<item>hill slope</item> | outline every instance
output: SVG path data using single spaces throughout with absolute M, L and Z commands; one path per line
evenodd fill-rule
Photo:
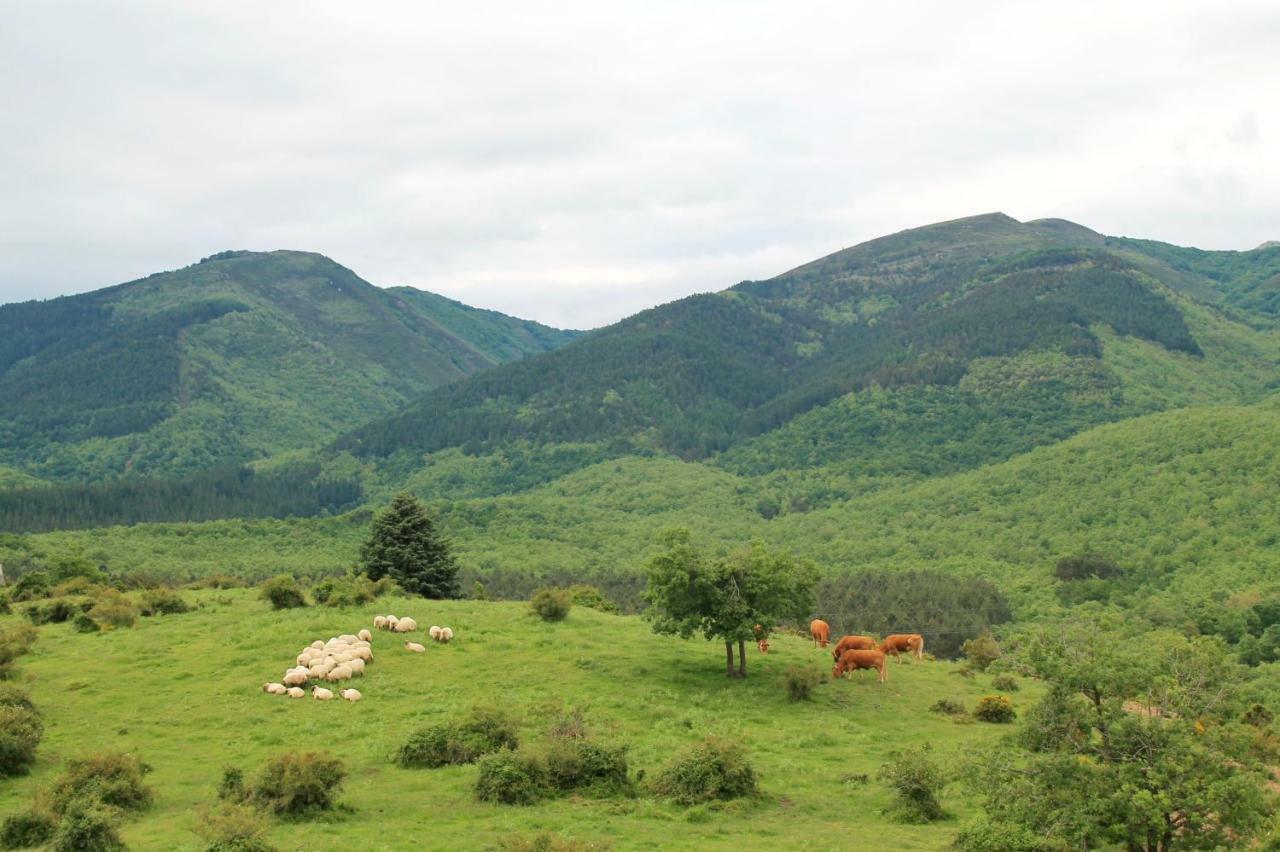
M 315 254 L 279 251 L 270 253 L 224 252 L 188 267 L 82 295 L 0 306 L 0 463 L 48 479 L 90 479 L 123 474 L 178 474 L 312 446 L 373 417 L 386 413 L 424 390 L 509 360 L 558 346 L 574 335 L 405 288 L 382 291 L 331 260 Z

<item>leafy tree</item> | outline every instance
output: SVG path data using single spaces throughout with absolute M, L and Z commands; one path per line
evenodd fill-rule
M 756 542 L 726 557 L 708 558 L 692 545 L 686 529 L 667 533 L 660 539 L 663 550 L 648 561 L 646 599 L 650 606 L 648 613 L 655 632 L 689 637 L 700 631 L 707 640 L 720 639 L 725 645 L 727 677 L 746 677 L 746 643 L 754 638 L 753 625 L 803 619 L 810 611 L 816 574 L 812 565 L 789 554 L 772 553 Z M 734 643 L 738 649 L 738 664 L 734 666 Z
M 401 492 L 394 497 L 389 507 L 374 518 L 370 537 L 362 547 L 361 558 L 367 575 L 374 581 L 389 576 L 408 592 L 430 598 L 459 598 L 458 568 L 447 541 L 437 533 L 424 505 L 415 497 L 407 492 Z
M 1144 852 L 1163 852 L 1172 848 L 1211 849 L 1234 845 L 1257 829 L 1265 813 L 1260 780 L 1248 757 L 1249 734 L 1232 702 L 1241 675 L 1240 666 L 1230 663 L 1219 640 L 1160 631 L 1136 635 L 1095 614 L 1077 616 L 1069 623 L 1039 629 L 1023 650 L 1024 661 L 1050 688 L 1042 704 L 1028 715 L 1022 742 L 1027 751 L 998 748 L 986 755 L 971 780 L 984 797 L 989 816 L 997 823 L 1021 826 L 1067 847 L 1086 849 L 1115 847 Z

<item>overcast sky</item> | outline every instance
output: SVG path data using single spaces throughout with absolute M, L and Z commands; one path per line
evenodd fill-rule
M 1249 248 L 1280 235 L 1280 9 L 1276 2 L 1108 3 L 614 2 L 499 3 L 151 2 L 0 2 L 0 302 L 89 290 L 187 264 L 223 248 L 321 251 L 378 285 L 408 284 L 560 326 L 593 327 L 675 297 L 771 275 L 861 240 L 935 221 L 999 209 L 1022 220 L 1059 215 L 1102 231 L 1212 248 Z

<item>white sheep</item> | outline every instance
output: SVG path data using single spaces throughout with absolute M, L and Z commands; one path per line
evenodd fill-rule
M 424 653 L 426 649 L 424 645 L 410 641 L 406 641 L 403 646 L 408 650 L 417 653 Z
M 399 633 L 404 633 L 415 632 L 418 628 L 416 621 L 410 617 L 399 619 L 395 627 L 395 631 Z
M 296 686 L 290 687 L 285 691 L 289 698 L 303 698 L 306 693 L 302 688 Z
M 371 632 L 367 629 L 362 628 L 357 635 L 357 641 L 371 642 L 372 638 Z
M 373 624 L 375 629 L 381 630 L 385 630 L 387 625 L 387 616 L 379 615 L 374 618 Z
M 340 696 L 345 700 L 353 702 L 359 701 L 362 699 L 362 695 L 357 689 L 345 689 L 340 691 Z
M 338 637 L 339 642 L 343 644 L 348 644 L 353 643 L 359 639 L 356 635 L 348 634 L 344 634 Z
M 264 683 L 262 687 L 263 691 L 272 694 L 284 694 L 286 690 L 285 685 L 278 683 L 272 683 Z
M 433 625 L 429 628 L 428 635 L 434 640 L 438 640 L 441 629 L 438 625 Z
M 313 700 L 330 700 L 334 697 L 334 693 L 331 690 L 318 686 L 313 688 L 312 693 Z
M 371 649 L 367 647 L 356 648 L 353 653 L 353 657 L 367 663 L 373 662 L 373 655 Z
M 319 650 L 324 648 L 324 642 L 318 639 L 313 641 L 310 645 L 311 648 Z
M 305 685 L 310 678 L 310 673 L 309 669 L 303 668 L 301 669 L 292 669 L 288 671 L 283 679 L 283 684 L 288 687 L 297 687 Z
M 396 616 L 392 615 L 388 615 L 386 618 L 386 630 L 394 631 L 399 620 Z
M 350 680 L 353 675 L 352 671 L 347 665 L 339 665 L 330 671 L 326 676 L 326 680 L 333 681 Z
M 355 676 L 362 676 L 365 670 L 365 663 L 363 659 L 355 658 L 345 664 L 345 667 L 350 669 L 354 677 Z
M 454 633 L 451 628 L 442 626 L 438 640 L 443 643 L 450 643 L 454 637 Z

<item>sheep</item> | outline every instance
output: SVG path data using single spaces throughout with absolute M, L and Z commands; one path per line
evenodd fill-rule
M 289 698 L 303 698 L 306 693 L 302 688 L 296 686 L 290 687 L 285 691 Z
M 398 622 L 397 616 L 391 615 L 387 615 L 386 618 L 386 629 L 390 631 L 394 631 Z
M 312 699 L 325 701 L 330 700 L 334 697 L 334 693 L 329 689 L 317 686 L 312 689 Z
M 283 684 L 288 687 L 297 687 L 305 685 L 310 678 L 310 671 L 305 668 L 301 669 L 292 669 L 288 671 L 283 679 Z
M 353 676 L 362 676 L 365 670 L 365 661 L 356 657 L 344 665 L 351 670 Z
M 439 634 L 441 629 L 438 625 L 433 625 L 429 628 L 428 635 L 434 640 L 439 640 Z
M 382 630 L 386 630 L 387 620 L 387 616 L 379 615 L 374 618 L 373 624 L 375 629 Z
M 342 699 L 353 702 L 359 701 L 362 699 L 362 695 L 357 689 L 345 689 L 340 691 L 340 695 Z
M 420 653 L 425 653 L 425 646 L 411 641 L 406 641 L 403 646 L 411 652 Z
M 349 644 L 354 642 L 358 640 L 358 637 L 356 635 L 348 634 L 344 634 L 338 637 L 339 643 L 344 644 Z
M 365 663 L 369 663 L 373 661 L 373 655 L 371 649 L 365 647 L 357 648 L 353 653 L 354 658 L 358 659 Z
M 314 666 L 309 669 L 309 672 L 312 678 L 322 679 L 326 677 L 333 667 L 322 663 Z
M 324 643 L 319 639 L 313 641 L 310 645 L 311 648 L 319 650 L 324 648 Z
M 263 683 L 262 690 L 270 694 L 284 694 L 286 690 L 285 686 L 279 683 Z
M 371 642 L 372 638 L 371 632 L 367 629 L 360 629 L 356 637 L 357 641 Z
M 447 643 L 451 642 L 454 636 L 452 629 L 448 627 L 441 627 L 438 641 L 442 643 Z
M 394 632 L 403 633 L 414 632 L 419 628 L 415 620 L 409 617 L 401 618 L 396 624 Z
M 332 681 L 349 680 L 353 677 L 352 669 L 345 665 L 340 665 L 331 670 L 326 676 L 326 680 Z

